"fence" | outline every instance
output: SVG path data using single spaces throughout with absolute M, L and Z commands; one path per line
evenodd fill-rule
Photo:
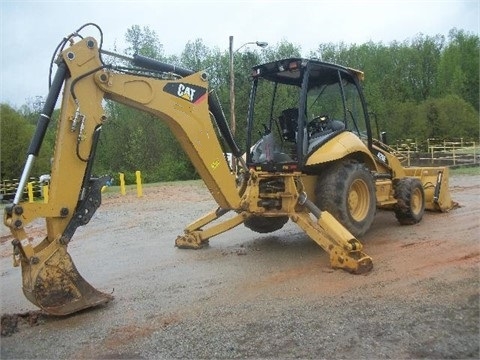
M 37 199 L 42 198 L 46 201 L 48 201 L 48 188 L 44 190 L 45 183 L 41 181 L 42 175 L 39 179 L 32 177 L 29 178 L 28 186 L 23 189 L 22 200 L 37 198 Z M 0 181 L 0 202 L 10 202 L 14 200 L 19 183 L 19 179 L 6 180 L 4 179 Z M 135 172 L 136 179 L 135 183 L 136 183 L 137 196 L 142 198 L 143 192 L 141 174 L 140 170 Z M 119 173 L 120 187 L 120 191 L 122 195 L 126 194 L 125 178 L 123 173 Z M 48 176 L 48 182 L 50 179 Z M 30 185 L 32 189 L 29 189 Z M 106 189 L 102 189 L 103 192 Z
M 19 181 L 18 179 L 14 179 L 8 180 L 3 179 L 0 183 L 0 201 L 4 202 L 8 202 L 14 199 L 18 185 Z M 42 197 L 42 183 L 37 179 L 32 176 L 29 180 L 29 183 L 32 183 L 32 187 L 33 195 L 36 199 Z M 26 186 L 23 192 L 23 198 L 26 199 L 28 198 L 28 189 Z
M 479 163 L 479 147 L 477 143 L 473 141 L 467 141 L 462 138 L 458 139 L 447 140 L 443 139 L 428 139 L 424 142 L 419 143 L 416 139 L 406 139 L 397 141 L 393 148 L 405 157 L 408 166 L 413 165 L 467 165 Z

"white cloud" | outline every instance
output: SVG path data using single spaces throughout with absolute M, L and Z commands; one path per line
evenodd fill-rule
M 448 35 L 448 31 L 454 27 L 479 34 L 479 1 L 458 0 L 380 1 L 307 1 L 303 0 L 289 1 L 272 0 L 262 1 L 148 1 L 18 1 L 3 0 L 0 5 L 1 13 L 1 47 L 0 102 L 7 102 L 15 106 L 25 103 L 25 99 L 46 94 L 48 67 L 53 50 L 62 38 L 86 22 L 94 22 L 103 28 L 105 47 L 112 49 L 115 43 L 122 48 L 125 31 L 133 25 L 147 26 L 156 32 L 167 54 L 180 54 L 187 42 L 200 38 L 208 46 L 228 50 L 230 34 L 238 46 L 246 42 L 260 40 L 275 44 L 284 39 L 301 47 L 305 56 L 320 44 L 328 42 L 363 43 L 369 41 L 389 43 L 394 40 L 403 41 L 422 33 L 426 35 Z M 91 35 L 98 37 L 97 33 L 92 31 Z

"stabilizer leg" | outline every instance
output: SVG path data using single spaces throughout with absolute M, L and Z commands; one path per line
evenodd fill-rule
M 218 207 L 217 209 L 205 215 L 186 227 L 184 235 L 178 236 L 174 243 L 176 247 L 184 249 L 199 249 L 208 244 L 208 240 L 212 237 L 229 230 L 243 223 L 248 216 L 244 211 L 235 215 L 235 216 L 220 223 L 212 226 L 206 229 L 201 229 L 206 225 L 218 219 L 229 211 Z
M 307 208 L 318 220 L 314 221 L 308 212 L 298 212 L 291 216 L 292 221 L 296 223 L 319 245 L 330 255 L 330 263 L 332 268 L 339 268 L 355 274 L 360 274 L 368 272 L 373 268 L 373 263 L 371 257 L 362 252 L 363 246 L 352 234 L 327 211 L 320 211 L 316 205 L 306 198 L 306 194 L 301 194 L 299 203 Z
M 290 218 L 296 223 L 319 245 L 330 255 L 330 264 L 332 268 L 339 268 L 355 274 L 360 274 L 365 273 L 371 270 L 373 266 L 372 259 L 366 254 L 362 252 L 362 246 L 360 242 L 351 235 L 345 236 L 347 231 L 333 216 L 326 212 L 322 212 L 321 218 L 316 222 L 312 219 L 308 213 L 298 213 Z

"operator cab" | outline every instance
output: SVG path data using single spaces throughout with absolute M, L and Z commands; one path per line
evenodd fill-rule
M 370 128 L 364 100 L 360 86 L 364 74 L 360 71 L 320 61 L 297 58 L 290 58 L 256 66 L 252 71 L 253 80 L 248 114 L 247 149 L 247 165 L 251 168 L 264 171 L 294 171 L 301 170 L 309 156 L 317 151 L 343 131 L 353 131 L 371 147 Z

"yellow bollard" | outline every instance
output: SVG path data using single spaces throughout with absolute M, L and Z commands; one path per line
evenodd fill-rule
M 125 180 L 124 173 L 119 173 L 120 183 L 120 190 L 122 195 L 126 195 Z
M 33 182 L 28 182 L 27 186 L 28 192 L 29 203 L 33 203 Z
M 140 171 L 136 171 L 136 177 L 137 193 L 137 197 L 142 197 L 143 195 L 142 186 L 141 177 L 141 173 Z
M 44 185 L 42 189 L 43 196 L 44 202 L 44 203 L 48 203 L 49 193 L 49 187 L 48 185 Z

